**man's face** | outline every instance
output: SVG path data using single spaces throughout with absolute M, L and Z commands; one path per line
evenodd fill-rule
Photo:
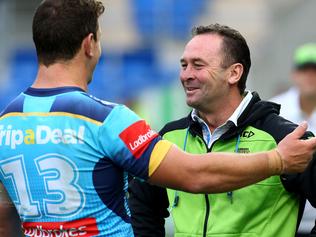
M 301 95 L 308 98 L 309 97 L 314 99 L 315 97 L 316 99 L 316 66 L 314 67 L 306 67 L 308 68 L 299 69 L 293 72 L 293 78 L 294 82 L 299 90 Z
M 225 99 L 225 97 L 229 92 L 229 85 L 227 81 L 227 69 L 222 68 L 223 53 L 221 52 L 222 37 L 215 34 L 202 34 L 194 37 L 187 43 L 182 57 L 180 61 L 181 63 L 180 79 L 186 94 L 186 101 L 189 106 L 201 111 L 205 110 L 216 103 L 217 101 Z

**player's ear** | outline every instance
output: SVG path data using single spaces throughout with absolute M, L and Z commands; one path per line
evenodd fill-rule
M 95 41 L 93 33 L 91 33 L 89 34 L 83 39 L 82 46 L 86 55 L 89 57 L 93 57 L 94 55 L 94 50 L 93 52 L 94 46 L 93 48 Z
M 243 65 L 240 63 L 235 63 L 231 65 L 228 70 L 229 70 L 229 76 L 228 80 L 229 84 L 233 85 L 234 84 L 238 83 L 238 82 L 240 79 L 243 73 Z

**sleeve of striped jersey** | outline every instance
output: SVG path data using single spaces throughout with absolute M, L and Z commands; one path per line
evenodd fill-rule
M 172 145 L 172 143 L 166 140 L 160 140 L 155 146 L 151 154 L 149 166 L 149 176 L 151 176 L 158 167 L 163 159 L 165 158 L 165 156 L 171 147 Z
M 101 149 L 106 157 L 110 159 L 117 165 L 134 176 L 141 178 L 146 180 L 156 169 L 164 158 L 171 145 L 167 142 L 160 142 L 162 139 L 157 132 L 153 131 L 148 124 L 132 111 L 126 107 L 121 105 L 119 105 L 113 108 L 113 109 L 100 128 L 98 138 Z

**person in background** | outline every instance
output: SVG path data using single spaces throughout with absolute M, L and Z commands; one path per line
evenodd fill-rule
M 316 43 L 307 43 L 297 48 L 294 53 L 292 75 L 292 81 L 294 85 L 287 91 L 272 98 L 271 101 L 281 104 L 280 115 L 291 121 L 298 123 L 305 120 L 309 125 L 309 130 L 316 134 Z M 300 233 L 310 233 L 311 229 L 315 226 L 314 234 L 316 237 L 316 211 L 309 202 L 306 202 L 305 210 L 304 213 L 299 230 Z
M 296 125 L 279 116 L 280 105 L 266 101 L 262 101 L 257 93 L 246 90 L 246 83 L 251 64 L 250 53 L 246 40 L 238 31 L 227 26 L 216 24 L 194 27 L 191 40 L 186 44 L 181 60 L 180 80 L 186 96 L 186 103 L 193 109 L 188 116 L 166 124 L 160 132 L 163 138 L 175 143 L 180 148 L 190 153 L 198 154 L 218 151 L 222 152 L 249 153 L 274 149 L 281 139 L 294 129 Z M 173 220 L 175 236 L 225 236 L 238 237 L 244 236 L 279 237 L 294 237 L 299 225 L 306 198 L 316 207 L 316 156 L 304 172 L 291 175 L 274 176 L 247 187 L 216 194 L 194 194 L 177 190 L 165 189 L 148 184 L 135 179 L 130 182 L 129 188 L 130 192 L 129 203 L 132 215 L 132 225 L 136 236 L 164 236 L 164 218 L 167 214 L 168 199 Z M 180 172 L 182 167 L 178 167 L 174 172 Z
M 4 186 L 20 217 L 25 236 L 79 236 L 83 237 L 94 236 L 131 237 L 133 235 L 127 203 L 127 180 L 129 174 L 157 185 L 165 186 L 193 192 L 213 193 L 236 189 L 257 182 L 271 176 L 304 171 L 309 164 L 316 147 L 316 138 L 301 140 L 307 128 L 306 122 L 300 126 L 272 151 L 249 155 L 222 153 L 195 155 L 183 152 L 171 143 L 163 139 L 141 118 L 125 106 L 100 100 L 87 93 L 88 85 L 93 80 L 93 73 L 101 54 L 101 31 L 99 25 L 99 18 L 105 10 L 101 1 L 93 0 L 43 0 L 36 10 L 33 18 L 32 31 L 39 65 L 37 75 L 32 85 L 14 99 L 0 114 L 0 182 Z M 9 220 L 1 225 L 10 224 Z

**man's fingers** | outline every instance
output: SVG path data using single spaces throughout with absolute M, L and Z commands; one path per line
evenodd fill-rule
M 315 152 L 316 148 L 316 137 L 312 137 L 308 139 L 303 141 L 304 142 L 310 146 Z
M 315 137 L 305 140 L 301 139 L 305 133 L 307 129 L 307 122 L 302 122 L 296 129 L 285 137 L 278 145 L 278 150 L 281 156 L 283 162 L 284 172 L 287 173 L 295 173 L 304 171 L 312 157 L 312 153 L 316 152 L 316 139 Z
M 298 139 L 302 137 L 306 131 L 308 126 L 306 121 L 305 121 L 301 123 L 300 123 L 298 127 L 291 133 L 289 135 L 295 138 L 299 138 Z

